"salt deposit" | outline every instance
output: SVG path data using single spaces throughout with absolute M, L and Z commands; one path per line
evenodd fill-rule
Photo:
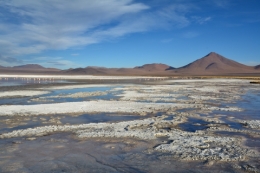
M 48 91 L 40 91 L 24 90 L 20 90 L 16 91 L 9 91 L 1 92 L 0 94 L 0 98 L 11 97 L 20 97 L 35 96 L 40 95 L 47 94 L 50 92 Z
M 1 139 L 13 138 L 17 137 L 27 139 L 27 143 L 42 139 L 41 136 L 56 134 L 67 132 L 72 136 L 82 141 L 87 138 L 97 138 L 101 140 L 110 139 L 140 139 L 147 142 L 159 140 L 163 138 L 164 142 L 159 142 L 148 150 L 143 152 L 150 152 L 160 153 L 160 160 L 167 156 L 178 160 L 187 161 L 199 160 L 205 162 L 208 166 L 212 166 L 216 161 L 221 161 L 227 163 L 246 163 L 251 159 L 259 160 L 259 152 L 257 148 L 246 146 L 246 134 L 259 139 L 260 120 L 239 119 L 239 112 L 244 110 L 240 108 L 229 103 L 235 102 L 242 98 L 242 94 L 253 89 L 257 94 L 260 88 L 248 86 L 248 81 L 244 80 L 216 79 L 206 80 L 179 80 L 161 81 L 157 83 L 146 83 L 146 85 L 127 85 L 123 84 L 119 85 L 85 85 L 72 84 L 63 86 L 41 87 L 42 91 L 31 90 L 3 92 L 1 97 L 15 97 L 20 95 L 16 94 L 21 92 L 20 96 L 33 96 L 48 93 L 48 91 L 78 88 L 101 87 L 109 87 L 108 91 L 80 92 L 69 94 L 67 91 L 59 95 L 33 98 L 35 100 L 43 100 L 50 97 L 57 98 L 74 98 L 103 95 L 108 93 L 112 93 L 119 97 L 118 101 L 110 100 L 96 100 L 80 102 L 49 103 L 45 104 L 29 105 L 1 105 L 0 108 L 1 123 L 7 126 L 16 128 L 20 125 L 27 125 L 26 123 L 32 121 L 37 124 L 31 128 L 20 129 L 16 130 L 4 129 L 0 135 Z M 86 113 L 91 113 L 94 117 L 96 113 L 113 113 L 119 115 L 149 115 L 149 118 L 143 116 L 141 120 L 133 120 L 129 121 L 123 120 L 107 123 L 99 123 L 79 124 L 73 125 L 61 120 L 68 117 L 72 119 Z M 203 128 L 199 130 L 196 129 L 192 132 L 180 126 L 186 124 Z M 243 128 L 237 130 L 234 126 L 243 124 Z M 112 77 L 92 77 L 96 79 L 108 79 Z M 237 132 L 243 135 L 229 135 L 230 132 Z M 205 124 L 196 122 L 196 120 L 205 120 Z M 83 76 L 89 79 L 93 79 L 91 76 Z M 127 79 L 126 77 L 122 77 L 117 79 Z M 219 133 L 224 131 L 224 136 Z M 72 117 L 72 113 L 78 116 Z M 229 114 L 233 117 L 228 119 Z M 232 123 L 236 123 L 233 127 Z
M 0 135 L 0 138 L 23 137 L 34 137 L 41 136 L 57 132 L 72 132 L 80 138 L 105 137 L 123 138 L 130 137 L 138 138 L 148 140 L 155 139 L 162 136 L 168 137 L 173 142 L 158 145 L 154 150 L 171 153 L 173 157 L 184 160 L 209 160 L 232 161 L 240 161 L 245 160 L 247 156 L 256 156 L 259 154 L 257 151 L 251 150 L 242 145 L 240 138 L 230 137 L 218 137 L 206 134 L 202 132 L 193 133 L 180 131 L 171 127 L 181 122 L 179 118 L 174 119 L 170 121 L 163 120 L 161 116 L 156 118 L 149 118 L 142 120 L 136 120 L 127 122 L 111 123 L 95 123 L 76 125 L 67 125 L 49 126 L 25 129 L 26 130 L 18 130 Z M 170 130 L 164 130 L 167 126 Z
M 0 106 L 0 116 L 9 115 L 9 116 L 20 115 L 18 116 L 25 115 L 29 115 L 52 114 L 56 114 L 73 113 L 96 112 L 109 112 L 113 113 L 120 112 L 126 113 L 143 114 L 156 112 L 163 111 L 176 107 L 186 107 L 189 105 L 179 104 L 166 104 L 168 103 L 163 104 L 147 103 L 136 102 L 116 101 L 111 101 L 97 100 L 99 101 L 79 102 L 73 102 L 61 103 L 49 104 L 27 105 L 8 105 Z
M 63 95 L 53 96 L 47 97 L 50 98 L 80 98 L 84 97 L 99 96 L 108 94 L 108 92 L 103 92 L 97 91 L 99 92 L 80 92 L 72 94 Z
M 260 120 L 250 120 L 252 121 L 246 120 L 242 120 L 244 121 L 240 121 L 244 126 L 249 128 L 256 129 L 260 129 Z

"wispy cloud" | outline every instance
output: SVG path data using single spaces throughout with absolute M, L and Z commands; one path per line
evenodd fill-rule
M 42 57 L 36 57 L 28 59 L 23 61 L 24 64 L 40 64 L 45 67 L 54 67 L 64 69 L 69 68 L 73 68 L 78 67 L 81 65 L 74 62 L 67 60 L 62 57 L 45 56 L 40 56 Z
M 27 0 L 22 1 L 18 0 L 0 0 L 1 6 L 0 17 L 0 52 L 6 56 L 15 56 L 39 53 L 46 50 L 64 50 L 69 48 L 85 46 L 91 44 L 102 42 L 108 39 L 120 37 L 132 33 L 149 31 L 157 28 L 180 27 L 188 26 L 190 22 L 185 15 L 190 7 L 187 5 L 173 4 L 167 7 L 163 7 L 155 11 L 150 12 L 150 7 L 143 3 L 139 3 L 132 0 L 98 0 L 100 1 L 87 0 L 83 1 L 79 0 L 69 1 L 71 0 L 47 0 L 43 1 Z
M 6 56 L 0 55 L 0 65 L 3 66 L 17 65 L 23 63 L 23 61 L 15 58 Z
M 211 21 L 212 18 L 210 17 L 205 17 L 195 16 L 190 17 L 197 23 L 202 24 L 206 23 L 207 22 Z
M 185 38 L 193 38 L 199 36 L 199 33 L 194 31 L 189 31 L 184 33 L 181 35 Z
M 38 53 L 44 50 L 55 49 L 59 50 L 68 48 L 96 43 L 101 41 L 100 38 L 95 37 L 102 27 L 111 23 L 116 21 L 119 25 L 121 17 L 142 12 L 150 7 L 140 3 L 134 3 L 130 0 L 110 0 L 96 1 L 88 0 L 84 1 L 78 0 L 73 1 L 67 0 L 54 0 L 56 1 L 48 0 L 44 1 L 24 0 L 26 1 L 12 0 L 8 1 L 0 0 L 2 8 L 7 12 L 4 19 L 0 19 L 1 24 L 0 27 L 0 50 L 3 54 L 18 55 Z
M 96 1 L 90 0 L 46 0 L 42 1 L 28 0 L 0 0 L 0 51 L 3 57 L 10 58 L 10 62 L 13 62 L 10 57 L 20 57 L 33 54 L 38 55 L 42 52 L 52 50 L 78 49 L 91 44 L 95 44 L 124 36 L 128 34 L 161 29 L 183 28 L 188 26 L 194 21 L 200 24 L 210 21 L 212 17 L 201 17 L 191 18 L 189 15 L 192 10 L 198 9 L 197 5 L 188 1 L 168 1 L 161 6 L 154 7 L 152 2 L 148 5 L 149 2 L 144 1 L 126 0 L 100 0 Z M 65 59 L 56 59 L 54 64 L 52 59 L 48 57 L 44 62 L 51 62 L 48 64 L 65 65 L 72 62 L 65 62 Z M 190 38 L 196 36 L 196 33 L 186 33 L 185 37 Z M 70 56 L 79 56 L 75 53 Z M 37 62 L 45 63 L 39 59 Z M 5 60 L 6 65 L 9 62 Z
M 58 60 L 54 61 L 50 61 L 45 63 L 49 65 L 47 66 L 51 66 L 51 67 L 55 66 L 59 66 L 63 68 L 65 67 L 69 68 L 73 67 L 77 67 L 78 65 L 73 62 L 66 60 Z
M 169 38 L 161 40 L 162 43 L 169 43 L 173 41 L 173 38 Z
M 213 4 L 217 6 L 217 7 L 226 8 L 230 5 L 230 0 L 212 0 Z

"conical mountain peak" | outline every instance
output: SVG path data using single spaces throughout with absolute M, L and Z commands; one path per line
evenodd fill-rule
M 220 55 L 214 52 L 210 52 L 207 56 Z
M 223 60 L 224 59 L 229 60 L 223 56 L 219 54 L 214 52 L 210 52 L 210 53 L 203 57 L 204 58 L 210 59 L 211 58 L 216 60 L 217 59 Z
M 247 66 L 234 61 L 214 52 L 210 52 L 210 53 L 200 59 L 197 60 L 181 68 L 179 68 L 180 72 L 196 74 L 205 74 L 210 73 L 214 74 L 227 73 L 243 73 L 243 71 L 253 70 L 252 69 L 252 67 Z

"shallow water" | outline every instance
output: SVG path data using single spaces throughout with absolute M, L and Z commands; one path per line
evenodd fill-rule
M 236 103 L 236 105 L 244 110 L 245 111 L 241 112 L 241 114 L 237 115 L 243 117 L 244 115 L 246 119 L 259 119 L 260 121 L 260 93 L 253 93 L 251 90 L 244 95 L 242 96 L 242 100 Z
M 173 120 L 175 116 L 169 116 L 165 118 L 163 119 L 165 120 Z
M 102 113 L 104 114 L 85 114 L 77 116 L 66 116 L 60 120 L 63 124 L 79 124 L 92 123 L 109 122 L 129 121 L 131 120 L 142 119 L 147 118 L 147 116 L 143 116 L 127 115 L 121 115 Z
M 4 98 L 0 99 L 0 105 L 26 105 L 28 104 L 28 100 L 31 98 L 35 98 L 33 97 L 24 97 L 20 98 Z
M 126 172 L 214 172 L 244 172 L 239 170 L 234 169 L 229 162 L 217 163 L 211 166 L 205 166 L 203 161 L 191 161 L 187 162 L 174 159 L 171 153 L 162 153 L 152 150 L 146 151 L 163 143 L 168 144 L 173 142 L 166 137 L 158 137 L 157 141 L 153 141 L 133 139 L 115 139 L 109 140 L 104 138 L 100 139 L 77 139 L 74 134 L 56 133 L 47 135 L 49 136 L 38 137 L 33 141 L 26 140 L 26 137 L 0 140 L 0 172 L 4 172 L 4 166 L 8 166 L 14 170 L 8 172 L 16 172 L 17 170 L 27 172 L 87 172 Z M 71 124 L 77 124 L 107 122 L 116 122 L 147 118 L 156 115 L 141 116 L 131 115 L 116 115 L 104 113 L 105 114 L 98 114 L 66 115 L 38 116 L 23 120 L 18 117 L 0 117 L 0 133 L 13 131 L 14 130 L 30 128 L 48 125 L 57 125 L 55 121 L 60 121 L 58 125 Z M 114 99 L 118 99 L 117 95 L 123 91 L 113 91 L 113 87 L 94 87 L 90 88 L 55 90 L 48 94 L 32 97 L 8 99 L 0 99 L 0 104 L 41 104 L 48 103 L 84 101 L 99 99 L 107 100 Z M 241 99 L 231 103 L 223 103 L 223 100 L 209 100 L 203 101 L 203 104 L 215 106 L 218 104 L 223 107 L 228 106 L 242 107 L 245 111 L 240 112 L 213 111 L 206 115 L 200 114 L 204 119 L 206 116 L 215 117 L 219 117 L 219 120 L 224 121 L 223 125 L 227 125 L 231 128 L 240 130 L 245 128 L 235 119 L 243 119 L 247 120 L 256 119 L 260 119 L 260 93 L 248 91 Z M 187 122 L 179 124 L 178 128 L 185 131 L 194 132 L 197 130 L 206 130 L 209 124 L 213 124 L 198 118 L 192 118 L 193 114 L 198 114 L 202 110 L 195 108 L 176 109 L 177 113 L 191 113 L 186 115 L 188 117 Z M 216 132 L 217 135 L 228 136 L 240 136 L 246 139 L 245 144 L 249 147 L 255 148 L 259 151 L 260 142 L 259 138 L 254 138 L 249 135 L 241 133 Z M 53 96 L 72 94 L 79 92 L 95 92 L 98 91 L 108 91 L 108 95 L 94 96 L 82 98 L 50 98 Z M 13 119 L 19 118 L 21 123 L 18 123 L 9 127 L 2 120 L 6 118 Z M 181 96 L 176 99 L 186 101 L 190 99 L 188 96 Z M 44 101 L 31 101 L 32 98 L 42 98 L 48 98 Z M 164 120 L 172 120 L 177 115 L 168 115 Z M 156 114 L 158 117 L 166 112 L 160 112 Z M 57 120 L 48 121 L 53 118 Z M 18 143 L 14 142 L 18 139 Z M 1 159 L 5 161 L 1 163 Z M 39 119 L 44 118 L 45 120 Z
M 80 92 L 90 92 L 105 91 L 109 91 L 115 87 L 86 87 L 88 88 L 65 89 L 55 90 L 51 91 L 51 93 L 35 96 L 30 97 L 10 98 L 4 98 L 0 99 L 0 105 L 28 105 L 43 104 L 54 103 L 71 102 L 75 102 L 86 101 L 95 100 L 99 99 L 104 100 L 119 99 L 120 97 L 115 95 L 118 95 L 123 91 L 109 92 L 105 95 L 95 96 L 82 97 L 76 98 L 66 97 L 62 97 L 63 95 L 74 94 Z M 35 99 L 40 99 L 38 100 Z
M 180 129 L 185 131 L 192 132 L 196 132 L 196 130 L 204 130 L 208 128 L 207 125 L 210 123 L 203 120 L 195 118 L 188 118 L 187 122 L 179 124 L 178 127 L 179 125 Z
M 231 172 L 236 172 L 229 166 L 224 163 L 220 163 L 209 167 L 204 166 L 202 162 L 198 161 L 188 162 L 176 160 L 169 154 L 157 152 L 147 152 L 147 150 L 157 144 L 157 140 L 147 141 L 129 138 L 119 139 L 104 139 L 98 138 L 90 140 L 79 140 L 74 138 L 69 134 L 52 134 L 52 135 L 41 137 L 31 141 L 29 140 L 19 138 L 0 140 L 0 150 L 1 152 L 0 159 L 9 159 L 4 162 L 0 162 L 0 172 L 33 172 L 37 173 L 44 172 L 90 172 L 88 173 L 107 172 L 116 173 L 123 172 L 146 173 L 146 172 L 153 173 L 162 172 L 166 173 L 179 172 L 185 173 L 194 172 L 218 172 L 220 171 L 224 173 Z
M 2 128 L 0 129 L 0 133 L 4 133 L 9 132 L 16 130 L 25 129 L 38 127 L 42 125 L 40 122 L 34 122 L 32 121 L 27 124 L 25 125 L 20 125 L 13 127 L 7 128 L 9 127 Z
M 51 97 L 55 96 L 73 94 L 81 92 L 88 92 L 109 91 L 113 89 L 115 87 L 91 87 L 87 88 L 79 88 L 71 89 L 55 90 L 51 93 L 49 94 L 41 95 L 41 97 Z M 91 96 L 80 98 L 69 98 L 71 97 L 65 98 L 49 98 L 53 101 L 50 102 L 72 102 L 85 101 L 97 99 L 108 100 L 114 99 L 118 99 L 119 98 L 116 94 L 106 93 L 108 94 L 97 96 Z M 116 91 L 118 92 L 113 92 L 118 94 L 122 91 Z M 38 103 L 39 105 L 39 102 Z
M 33 79 L 30 79 L 26 80 L 28 79 L 14 78 L 0 78 L 0 86 L 17 86 L 21 85 L 36 84 L 40 84 L 57 83 L 65 83 L 69 82 L 65 80 L 38 80 L 38 79 L 36 80 L 32 78 Z
M 212 111 L 211 113 L 204 115 L 206 114 L 200 114 L 200 116 L 205 117 L 209 116 L 213 117 L 220 116 L 219 120 L 224 121 L 223 125 L 227 125 L 231 128 L 239 130 L 243 130 L 245 129 L 241 123 L 235 121 L 238 119 L 251 120 L 260 119 L 260 93 L 254 93 L 251 91 L 249 91 L 241 97 L 241 99 L 236 101 L 232 103 L 223 104 L 222 107 L 228 106 L 233 107 L 238 107 L 243 109 L 244 110 L 240 112 L 216 111 Z M 200 119 L 194 118 L 188 118 L 187 122 L 180 124 L 179 125 L 179 126 L 182 130 L 190 132 L 194 132 L 197 130 L 204 130 L 208 128 L 207 125 L 209 124 L 213 124 L 215 123 L 210 123 Z M 196 112 L 196 109 L 192 108 L 186 108 L 177 110 L 179 112 Z M 213 102 L 217 103 L 217 100 Z
M 241 108 L 244 110 L 240 112 L 235 112 L 217 111 L 213 111 L 212 114 L 222 114 L 227 116 L 228 117 L 234 117 L 239 119 L 252 120 L 256 120 L 256 119 L 260 120 L 260 93 L 252 93 L 252 91 L 248 91 L 248 92 L 242 95 L 241 99 L 238 100 L 233 102 L 234 103 L 228 103 L 222 106 L 228 106 L 232 107 L 232 106 Z
M 46 122 L 47 121 L 51 118 L 49 116 L 45 116 L 29 117 L 15 117 L 1 116 L 0 119 L 0 133 L 4 133 L 13 131 L 14 130 L 24 129 L 31 128 L 39 127 L 40 126 L 51 125 L 51 123 L 47 123 L 43 124 L 43 121 L 40 119 L 44 118 Z
M 206 115 L 204 114 L 200 114 L 202 117 L 211 116 L 215 117 L 217 115 L 222 117 L 218 118 L 221 120 L 230 127 L 236 129 L 240 129 L 238 130 L 244 129 L 243 125 L 241 123 L 237 122 L 236 123 L 236 119 L 249 120 L 260 120 L 260 93 L 256 94 L 257 93 L 252 93 L 252 91 L 250 91 L 242 95 L 241 99 L 238 100 L 232 103 L 227 103 L 222 105 L 223 107 L 227 106 L 234 107 L 238 107 L 243 109 L 244 110 L 239 112 L 227 111 L 213 111 L 210 113 Z
M 237 136 L 242 137 L 246 139 L 244 143 L 246 146 L 256 148 L 259 152 L 260 150 L 260 139 L 258 138 L 253 137 L 248 134 L 246 134 L 239 132 L 235 132 L 219 131 L 221 132 L 216 132 L 216 134 L 218 134 L 226 136 Z
M 50 125 L 57 125 L 55 121 L 59 121 L 62 123 L 59 125 L 71 124 L 69 125 L 83 124 L 92 123 L 111 122 L 115 122 L 128 121 L 147 118 L 152 116 L 148 116 L 126 115 L 122 115 L 105 113 L 101 113 L 99 114 L 93 114 L 71 115 L 57 115 L 49 116 L 25 117 L 8 117 L 4 116 L 0 117 L 0 133 L 4 133 L 13 131 L 14 130 L 24 129 Z M 11 122 L 20 122 L 18 123 L 9 123 Z M 5 122 L 6 119 L 9 119 L 9 121 Z M 54 121 L 49 121 L 52 119 L 54 119 Z
M 234 120 L 233 121 L 229 119 L 226 119 L 229 117 L 223 117 L 219 119 L 225 122 L 225 124 L 226 124 L 231 128 L 235 129 L 240 130 L 244 129 L 243 125 L 241 123 L 237 122 Z

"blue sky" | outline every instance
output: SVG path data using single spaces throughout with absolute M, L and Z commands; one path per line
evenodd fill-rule
M 233 60 L 249 65 L 260 65 L 260 0 L 254 0 L 139 0 L 25 0 L 0 0 L 0 65 L 7 66 L 36 63 L 48 67 L 54 67 L 62 69 L 80 67 L 92 66 L 115 67 L 132 67 L 150 63 L 164 63 L 176 67 L 183 66 L 213 51 Z

